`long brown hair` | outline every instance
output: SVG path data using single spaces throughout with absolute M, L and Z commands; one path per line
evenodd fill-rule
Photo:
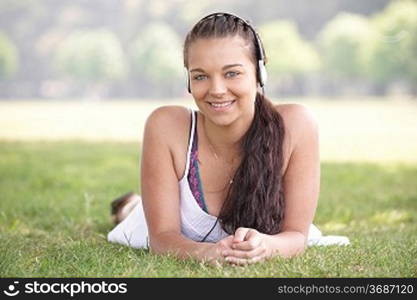
M 244 227 L 253 228 L 263 233 L 275 234 L 281 231 L 284 214 L 284 200 L 282 188 L 282 178 L 281 174 L 283 162 L 283 156 L 284 124 L 281 115 L 277 112 L 272 103 L 263 94 L 258 92 L 255 101 L 255 115 L 250 127 L 243 137 L 241 146 L 242 160 L 235 174 L 227 195 L 219 214 L 219 219 L 223 229 L 232 235 L 238 227 Z M 201 38 L 207 39 L 240 36 L 250 45 L 251 57 L 256 67 L 258 58 L 255 35 L 245 23 L 235 16 L 226 14 L 203 20 L 197 23 L 187 35 L 184 44 L 183 52 L 184 60 L 184 65 L 188 70 L 188 51 L 191 43 Z

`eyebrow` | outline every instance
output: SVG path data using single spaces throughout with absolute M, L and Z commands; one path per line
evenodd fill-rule
M 234 67 L 239 66 L 243 67 L 243 65 L 241 64 L 228 64 L 230 65 L 226 65 L 222 67 L 222 71 L 223 70 Z M 194 72 L 204 72 L 204 70 L 200 68 L 195 68 L 189 71 L 191 72 L 189 73 Z

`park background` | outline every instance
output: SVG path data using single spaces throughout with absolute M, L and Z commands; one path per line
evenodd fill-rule
M 416 277 L 417 270 L 417 0 L 374 0 L 356 1 L 340 0 L 246 1 L 126 0 L 37 0 L 1 0 L 0 5 L 0 277 L 49 276 L 232 277 Z M 187 31 L 203 16 L 216 10 L 235 13 L 252 22 L 260 34 L 267 52 L 269 77 L 266 89 L 267 96 L 276 103 L 300 103 L 311 109 L 319 121 L 322 170 L 320 199 L 314 223 L 326 234 L 348 235 L 352 243 L 349 247 L 310 247 L 303 256 L 287 260 L 276 258 L 266 263 L 245 267 L 228 267 L 214 268 L 192 261 L 179 261 L 172 257 L 159 257 L 144 251 L 106 243 L 106 234 L 112 227 L 109 216 L 109 205 L 112 199 L 130 190 L 140 193 L 139 177 L 140 151 L 144 122 L 152 110 L 163 105 L 182 105 L 197 108 L 185 87 L 185 75 L 182 63 L 182 43 Z

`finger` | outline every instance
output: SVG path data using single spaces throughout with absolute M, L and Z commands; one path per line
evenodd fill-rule
M 221 246 L 222 249 L 227 249 L 231 248 L 231 244 L 232 246 L 234 236 L 232 235 L 230 235 L 225 238 L 224 238 L 217 243 Z
M 266 251 L 264 247 L 258 247 L 253 250 L 249 251 L 233 250 L 227 250 L 222 253 L 224 257 L 232 257 L 249 259 L 260 255 L 263 255 L 265 252 Z
M 258 257 L 254 257 L 250 259 L 249 258 L 247 263 L 249 264 L 252 264 L 260 262 L 264 260 L 265 260 L 265 256 L 256 256 Z
M 230 264 L 237 265 L 245 265 L 254 264 L 265 260 L 266 257 L 264 255 L 260 255 L 260 256 L 253 257 L 248 259 L 232 257 L 228 257 L 224 260 Z
M 234 257 L 228 257 L 224 260 L 227 262 L 234 265 L 247 265 L 249 263 L 247 259 L 238 258 Z
M 238 243 L 244 241 L 246 235 L 249 230 L 249 228 L 239 227 L 240 228 L 236 229 L 233 241 L 233 243 Z
M 262 241 L 262 237 L 258 231 L 254 230 L 249 230 L 246 235 L 245 240 L 239 243 L 236 243 L 232 244 L 232 248 L 234 249 L 246 251 L 252 250 L 256 248 L 260 245 Z

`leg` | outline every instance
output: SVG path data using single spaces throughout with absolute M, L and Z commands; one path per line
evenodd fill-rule
M 129 193 L 113 201 L 115 203 L 114 220 L 120 222 L 108 233 L 107 238 L 109 242 L 117 243 L 135 248 L 148 248 L 148 230 L 146 221 L 143 210 L 141 198 L 139 195 L 133 193 Z M 113 215 L 113 209 L 112 211 L 112 217 Z
M 141 200 L 140 196 L 132 192 L 130 192 L 126 194 L 119 197 L 112 201 L 111 206 L 111 216 L 113 223 L 117 225 L 125 219 L 133 209 L 135 206 L 139 204 Z

